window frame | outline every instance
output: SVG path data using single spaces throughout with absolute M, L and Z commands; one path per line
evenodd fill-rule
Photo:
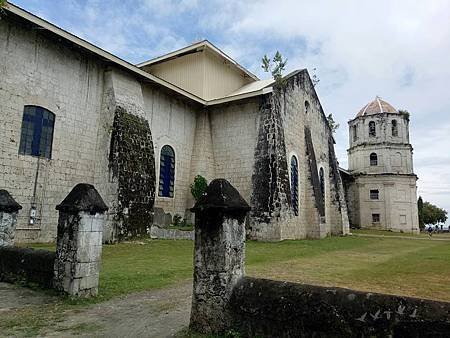
M 326 191 L 325 182 L 325 173 L 323 167 L 320 167 L 319 170 L 319 184 L 322 195 L 322 199 L 325 206 L 325 189 Z
M 379 200 L 379 189 L 370 189 L 369 192 L 369 196 L 370 200 Z
M 378 213 L 373 213 L 371 214 L 372 216 L 372 224 L 377 224 L 381 223 L 381 215 Z M 376 219 L 377 217 L 377 221 Z
M 396 121 L 395 119 L 391 121 L 391 135 L 394 137 L 398 137 L 398 124 L 397 119 Z
M 353 142 L 356 142 L 358 140 L 357 125 L 353 125 L 352 127 L 353 133 Z
M 21 155 L 50 159 L 52 158 L 53 144 L 56 116 L 52 111 L 44 107 L 35 105 L 25 105 L 23 111 L 19 147 L 18 153 Z
M 376 137 L 376 125 L 374 121 L 370 121 L 369 124 L 369 137 Z
M 369 158 L 369 162 L 370 166 L 378 166 L 378 156 L 375 152 L 371 152 L 373 153 L 370 153 Z
M 166 198 L 173 199 L 175 196 L 176 169 L 176 153 L 174 147 L 168 144 L 164 144 L 161 148 L 159 155 L 159 166 L 158 189 L 158 198 Z M 172 152 L 173 156 L 167 155 L 163 155 L 163 150 L 168 149 Z M 165 165 L 170 165 L 169 172 L 161 170 L 167 166 Z M 169 179 L 168 183 L 164 180 Z M 162 165 L 164 160 L 164 166 Z
M 293 207 L 294 215 L 297 216 L 299 215 L 299 164 L 297 156 L 293 155 L 291 156 L 290 167 L 290 179 L 291 199 L 291 203 Z M 296 182 L 294 182 L 293 183 L 294 172 L 295 174 Z M 295 161 L 295 166 L 294 168 L 293 161 Z M 296 187 L 294 191 L 293 187 Z

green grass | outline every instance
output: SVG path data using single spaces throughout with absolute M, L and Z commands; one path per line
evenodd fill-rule
M 367 237 L 349 236 L 347 237 L 333 237 L 320 240 L 287 241 L 268 243 L 247 241 L 246 260 L 246 273 L 250 276 L 329 286 L 347 287 L 352 289 L 450 301 L 450 241 L 411 240 L 389 237 Z M 100 276 L 99 297 L 89 300 L 76 301 L 64 298 L 54 304 L 37 307 L 32 307 L 4 313 L 0 317 L 0 330 L 12 335 L 33 335 L 44 332 L 46 326 L 53 325 L 63 319 L 64 311 L 78 309 L 115 297 L 150 289 L 161 288 L 187 281 L 192 278 L 192 264 L 193 242 L 182 240 L 175 241 L 146 239 L 142 241 L 103 246 L 102 267 Z M 54 245 L 41 244 L 32 246 L 41 249 L 54 250 Z
M 364 290 L 368 290 L 428 298 L 435 298 L 450 301 L 450 243 L 446 242 L 414 240 L 408 241 L 397 238 L 333 237 L 320 240 L 287 241 L 279 242 L 247 242 L 246 259 L 247 275 L 315 284 L 341 286 Z M 192 277 L 192 262 L 193 242 L 184 240 L 143 240 L 145 241 L 103 246 L 102 267 L 100 276 L 99 297 L 87 302 L 97 302 L 133 292 L 169 286 Z M 32 244 L 34 248 L 54 250 L 54 246 L 47 244 Z M 355 233 L 380 234 L 380 231 L 359 230 Z M 71 305 L 75 301 L 67 300 Z M 389 232 L 382 232 L 388 234 L 397 234 Z
M 397 232 L 385 230 L 380 230 L 360 229 L 352 229 L 351 233 L 358 234 L 371 235 L 392 236 L 410 237 L 417 238 L 427 238 L 429 237 L 428 233 L 424 232 L 422 232 L 418 234 Z M 433 233 L 433 238 L 442 238 L 446 239 L 446 238 L 450 239 L 450 233 L 446 232 L 444 233 Z

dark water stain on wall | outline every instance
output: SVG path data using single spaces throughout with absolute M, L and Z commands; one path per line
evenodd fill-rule
M 151 131 L 147 120 L 129 113 L 123 107 L 117 107 L 114 118 L 109 161 L 109 165 L 113 178 L 118 180 L 118 205 L 116 217 L 119 239 L 145 234 L 152 223 L 155 194 L 155 159 Z
M 313 188 L 315 200 L 315 204 L 321 216 L 325 216 L 325 211 L 324 200 L 322 192 L 320 186 L 320 182 L 318 174 L 317 164 L 310 129 L 306 126 L 304 130 L 305 134 L 305 139 L 307 155 L 309 165 L 311 181 Z
M 278 216 L 278 213 L 283 205 L 291 205 L 291 199 L 284 132 L 281 114 L 280 101 L 281 97 L 279 93 L 263 97 L 260 110 L 260 117 L 259 130 L 257 144 L 255 151 L 255 162 L 254 173 L 252 179 L 253 188 L 252 201 L 252 217 L 257 221 L 267 223 L 271 220 L 273 216 Z

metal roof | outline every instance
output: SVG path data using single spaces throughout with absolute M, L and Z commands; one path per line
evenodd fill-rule
M 140 68 L 151 65 L 167 61 L 171 59 L 185 55 L 193 51 L 199 51 L 207 48 L 212 51 L 217 55 L 226 60 L 255 81 L 259 81 L 259 78 L 248 70 L 239 64 L 237 62 L 207 40 L 203 40 L 195 43 L 180 49 L 163 55 L 141 63 L 135 65 Z

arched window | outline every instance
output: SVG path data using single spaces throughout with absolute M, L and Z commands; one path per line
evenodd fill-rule
M 375 153 L 371 153 L 370 156 L 370 165 L 372 166 L 376 166 L 378 165 L 378 161 L 377 154 Z
M 323 203 L 325 203 L 325 187 L 324 172 L 323 168 L 320 168 L 319 171 L 320 189 L 321 190 Z
M 310 104 L 307 100 L 304 102 L 305 106 L 305 114 L 307 114 L 309 112 L 310 108 Z
M 353 132 L 353 141 L 357 141 L 358 137 L 357 132 L 357 127 L 355 124 L 352 128 Z
M 375 123 L 374 121 L 370 121 L 369 124 L 369 136 L 371 137 L 375 137 L 376 135 L 376 128 Z
M 174 194 L 175 170 L 175 153 L 172 147 L 166 145 L 161 148 L 160 163 L 159 190 L 158 195 L 162 197 L 168 197 L 173 198 Z
M 398 135 L 398 131 L 397 120 L 392 120 L 392 127 L 391 125 L 392 136 L 397 137 Z
M 298 213 L 298 162 L 296 157 L 292 155 L 291 160 L 291 181 L 290 179 L 291 185 L 291 200 L 293 208 L 294 213 L 297 217 Z
M 20 144 L 19 149 L 19 154 L 29 155 L 43 157 L 50 159 L 51 157 L 53 136 L 55 116 L 53 113 L 44 108 L 37 106 L 25 106 L 23 115 Z

